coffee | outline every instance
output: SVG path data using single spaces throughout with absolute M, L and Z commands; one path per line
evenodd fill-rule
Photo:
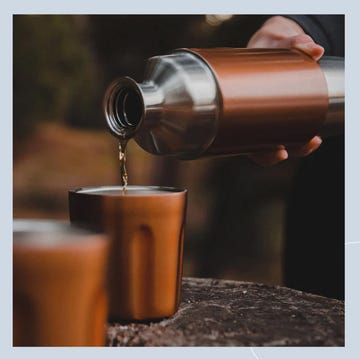
M 125 195 L 126 193 L 126 189 L 128 182 L 128 176 L 126 166 L 126 148 L 128 140 L 129 139 L 124 138 L 120 138 L 119 143 L 119 151 L 120 171 L 120 178 L 122 189 L 122 194 Z
M 126 189 L 126 196 L 144 196 L 159 195 L 163 194 L 165 195 L 170 193 L 168 192 L 177 192 L 182 191 L 175 188 L 168 187 L 146 186 L 128 186 Z M 114 186 L 108 187 L 104 186 L 102 187 L 86 188 L 77 190 L 77 192 L 95 195 L 104 196 L 122 196 L 123 194 L 121 186 Z

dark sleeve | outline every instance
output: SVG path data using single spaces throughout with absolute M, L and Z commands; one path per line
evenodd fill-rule
M 315 42 L 319 44 L 325 48 L 325 54 L 328 55 L 344 57 L 344 15 L 282 15 L 295 21 L 303 28 L 304 32 L 313 38 Z

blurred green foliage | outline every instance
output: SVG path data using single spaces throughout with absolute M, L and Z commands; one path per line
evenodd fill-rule
M 90 125 L 96 123 L 101 111 L 94 100 L 98 98 L 96 83 L 99 73 L 87 36 L 87 18 L 83 16 L 53 16 L 15 15 L 13 19 L 13 76 L 14 96 L 13 100 L 14 140 L 20 140 L 29 135 L 39 122 L 46 120 L 70 122 L 74 125 Z
M 210 26 L 203 15 L 184 16 L 180 15 L 131 16 L 125 15 L 13 15 L 13 108 L 14 142 L 29 137 L 39 123 L 45 121 L 56 121 L 79 127 L 93 127 L 105 129 L 105 123 L 102 111 L 102 99 L 106 87 L 115 77 L 127 75 L 141 81 L 143 76 L 145 61 L 150 56 L 167 53 L 175 48 L 190 47 L 245 46 L 250 33 L 262 22 L 262 16 L 238 16 L 219 26 Z

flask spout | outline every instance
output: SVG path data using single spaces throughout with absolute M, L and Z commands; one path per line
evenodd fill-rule
M 140 88 L 135 81 L 128 77 L 125 77 L 113 82 L 106 91 L 103 104 L 105 116 L 109 130 L 115 136 L 121 138 L 131 138 L 143 119 L 145 110 L 144 107 L 144 103 Z
M 140 84 L 129 77 L 121 78 L 112 83 L 107 90 L 104 99 L 104 112 L 108 127 L 111 133 L 118 138 L 127 139 L 133 138 L 146 151 L 154 154 L 176 156 L 186 158 L 195 157 L 210 145 L 215 136 L 218 122 L 220 100 L 214 76 L 205 63 L 194 55 L 188 52 L 179 52 L 171 55 L 154 57 L 148 60 L 144 81 Z
M 139 84 L 130 77 L 123 77 L 113 82 L 107 90 L 104 101 L 104 110 L 107 123 L 112 134 L 117 137 L 124 138 L 132 138 L 139 128 L 145 129 L 149 130 L 154 123 L 158 120 L 162 112 L 163 96 L 162 92 L 153 82 L 146 82 Z

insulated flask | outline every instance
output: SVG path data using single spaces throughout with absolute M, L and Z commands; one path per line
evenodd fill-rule
M 318 63 L 301 51 L 285 49 L 259 49 L 216 48 L 212 49 L 181 49 L 167 55 L 151 57 L 147 63 L 144 80 L 141 84 L 126 76 L 113 82 L 107 90 L 104 99 L 104 111 L 108 127 L 112 134 L 123 139 L 133 138 L 147 152 L 158 155 L 167 155 L 185 159 L 193 159 L 201 156 L 246 154 L 275 149 L 282 145 L 289 147 L 303 144 L 318 134 L 324 136 L 340 134 L 344 127 L 344 59 L 336 57 L 323 57 Z

